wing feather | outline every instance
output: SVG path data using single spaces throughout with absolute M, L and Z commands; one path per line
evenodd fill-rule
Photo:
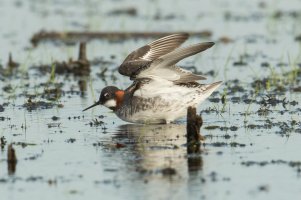
M 135 62 L 137 61 L 144 66 L 150 62 L 172 51 L 178 47 L 184 42 L 186 41 L 188 37 L 188 33 L 176 33 L 178 34 L 173 34 L 159 39 L 152 42 L 134 51 L 126 57 L 126 58 L 120 66 L 118 70 L 120 74 L 127 76 L 131 76 L 136 73 L 138 68 L 136 67 L 135 66 L 132 70 L 129 66 L 129 62 Z M 142 62 L 146 62 L 143 65 Z
M 159 68 L 162 67 L 175 65 L 177 63 L 181 60 L 187 57 L 194 55 L 203 51 L 213 46 L 215 44 L 212 42 L 207 42 L 203 43 L 200 43 L 196 44 L 183 48 L 176 49 L 176 50 L 160 57 L 157 61 L 156 66 L 154 65 L 155 68 Z
M 120 66 L 118 70 L 120 74 L 128 76 L 132 79 L 150 78 L 159 77 L 168 81 L 176 83 L 184 83 L 193 82 L 206 79 L 204 76 L 195 74 L 187 70 L 186 70 L 174 65 L 181 60 L 187 57 L 194 55 L 207 49 L 213 46 L 215 44 L 211 42 L 200 43 L 186 47 L 176 49 L 188 38 L 188 34 L 184 33 L 178 33 L 161 38 L 150 43 L 136 50 L 130 54 Z
M 141 59 L 149 61 L 151 61 L 172 51 L 178 47 L 187 40 L 189 34 L 185 33 L 176 33 L 178 34 L 173 34 L 159 39 L 152 42 L 132 52 L 124 61 L 125 62 L 132 61 L 137 59 Z
M 148 77 L 159 76 L 167 80 L 172 81 L 176 83 L 182 83 L 189 82 L 207 79 L 203 76 L 194 74 L 191 72 L 183 69 L 174 65 L 185 58 L 203 51 L 213 46 L 215 44 L 212 42 L 207 42 L 205 43 L 201 43 L 182 48 L 177 49 L 171 52 L 160 57 L 148 65 L 147 68 L 140 68 L 138 73 L 136 73 L 138 79 L 139 78 Z

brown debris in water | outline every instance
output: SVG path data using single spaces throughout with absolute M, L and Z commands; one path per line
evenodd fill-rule
M 85 80 L 79 80 L 78 82 L 79 88 L 82 94 L 86 91 L 87 91 L 87 81 Z
M 4 136 L 3 135 L 0 139 L 0 144 L 1 150 L 3 150 L 7 142 Z
M 223 36 L 219 38 L 219 41 L 226 44 L 234 42 L 232 41 L 234 40 L 226 36 Z
M 187 132 L 187 153 L 189 154 L 196 153 L 200 153 L 200 140 L 204 139 L 203 138 L 200 134 L 200 127 L 201 127 L 203 122 L 201 116 L 197 115 L 196 112 L 196 108 L 194 107 L 188 107 L 187 114 L 187 128 L 186 126 Z
M 163 176 L 173 176 L 177 174 L 177 173 L 176 169 L 169 167 L 167 167 L 163 169 L 162 168 L 161 172 Z
M 122 8 L 113 10 L 109 12 L 108 13 L 109 16 L 116 16 L 125 15 L 132 16 L 134 16 L 132 17 L 137 16 L 138 13 L 136 8 L 132 7 L 127 7 L 129 8 Z
M 103 39 L 116 41 L 117 40 L 122 40 L 134 38 L 134 39 L 141 38 L 157 38 L 166 36 L 172 34 L 176 33 L 174 32 L 77 32 L 73 31 L 67 32 L 54 32 L 56 31 L 49 32 L 45 31 L 41 31 L 35 34 L 34 34 L 32 38 L 31 37 L 31 42 L 33 46 L 37 46 L 40 42 L 45 41 L 59 41 L 67 43 L 75 43 L 79 41 L 88 41 L 92 39 Z M 212 32 L 208 30 L 203 30 L 205 31 L 188 32 L 190 36 L 205 37 L 210 37 L 212 34 Z
M 58 107 L 60 106 L 52 102 L 38 101 L 33 101 L 30 97 L 24 105 L 23 103 L 23 107 L 24 107 L 29 111 L 35 110 L 38 109 L 49 109 L 55 107 L 53 106 L 58 106 Z
M 9 175 L 13 175 L 15 173 L 16 169 L 17 160 L 15 152 L 15 150 L 12 145 L 11 143 L 8 147 L 7 152 L 7 159 L 8 169 L 8 173 Z
M 293 90 L 291 91 L 296 92 L 301 92 L 301 86 L 298 86 L 291 89 Z
M 48 99 L 46 100 L 55 101 L 60 98 L 63 92 L 61 88 L 57 87 L 53 88 L 45 88 L 44 91 L 44 95 L 43 93 L 42 97 Z
M 122 148 L 126 147 L 126 145 L 121 143 L 119 143 L 117 142 L 115 146 L 117 147 L 115 148 Z

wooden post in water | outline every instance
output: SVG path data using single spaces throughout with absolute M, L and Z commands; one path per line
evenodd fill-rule
M 13 175 L 15 173 L 16 169 L 17 160 L 15 152 L 15 150 L 12 145 L 11 143 L 8 147 L 7 152 L 7 159 L 8 173 L 9 175 Z
M 9 69 L 13 69 L 19 66 L 19 63 L 18 63 L 14 61 L 13 60 L 12 54 L 10 51 L 9 56 L 9 57 L 8 61 L 7 66 Z
M 81 75 L 88 74 L 89 74 L 90 70 L 90 63 L 87 58 L 86 48 L 86 44 L 85 42 L 81 42 L 79 48 L 79 53 L 78 60 L 74 62 L 77 63 L 77 68 L 78 66 L 77 70 L 74 70 L 75 74 Z
M 200 131 L 200 127 L 201 127 L 203 122 L 201 116 L 197 115 L 196 112 L 196 108 L 194 107 L 188 107 L 187 114 L 187 153 L 189 154 L 196 153 L 200 153 L 200 142 L 201 138 Z
M 81 42 L 80 45 L 79 49 L 79 53 L 78 60 L 87 60 L 86 51 L 86 43 L 85 42 Z

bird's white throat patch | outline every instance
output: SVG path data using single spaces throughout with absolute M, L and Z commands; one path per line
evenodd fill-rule
M 116 107 L 117 105 L 117 104 L 116 100 L 112 99 L 111 99 L 107 101 L 103 104 L 103 105 L 109 108 Z

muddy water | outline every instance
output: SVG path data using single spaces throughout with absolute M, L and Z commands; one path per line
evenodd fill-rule
M 140 1 L 135 3 L 128 1 L 18 1 L 1 0 L 0 5 L 0 21 L 3 27 L 0 31 L 1 88 L 0 97 L 0 136 L 4 137 L 1 144 L 0 159 L 0 189 L 1 199 L 65 199 L 69 198 L 86 199 L 272 199 L 297 199 L 301 194 L 300 174 L 301 170 L 300 148 L 301 144 L 300 99 L 300 65 L 301 61 L 300 44 L 296 39 L 301 33 L 301 3 L 297 1 L 209 1 L 190 1 L 186 3 L 179 1 Z M 112 84 L 125 89 L 131 82 L 116 72 L 116 67 L 130 51 L 152 40 L 150 39 L 128 40 L 122 41 L 92 40 L 87 43 L 88 59 L 94 62 L 90 76 L 75 77 L 71 74 L 51 76 L 50 70 L 40 71 L 41 65 L 50 65 L 55 61 L 62 61 L 78 57 L 78 44 L 65 44 L 61 42 L 42 42 L 34 49 L 30 43 L 31 36 L 40 30 L 55 31 L 195 31 L 209 30 L 213 36 L 206 38 L 192 37 L 187 44 L 202 41 L 217 41 L 216 45 L 206 52 L 181 62 L 182 66 L 206 74 L 208 83 L 223 79 L 224 84 L 213 96 L 198 108 L 205 122 L 200 132 L 205 136 L 201 155 L 190 157 L 186 155 L 185 119 L 181 119 L 174 125 L 140 125 L 126 124 L 105 108 L 99 107 L 83 113 L 82 109 L 93 103 L 104 86 Z M 14 60 L 20 63 L 19 68 L 11 73 L 5 70 L 9 51 L 13 53 Z M 14 167 L 7 164 L 8 146 L 12 142 L 18 160 Z M 105 68 L 109 68 L 103 77 L 98 76 Z M 59 92 L 46 92 L 56 87 Z M 125 13 L 124 8 L 133 11 Z M 85 87 L 78 82 L 86 83 Z

